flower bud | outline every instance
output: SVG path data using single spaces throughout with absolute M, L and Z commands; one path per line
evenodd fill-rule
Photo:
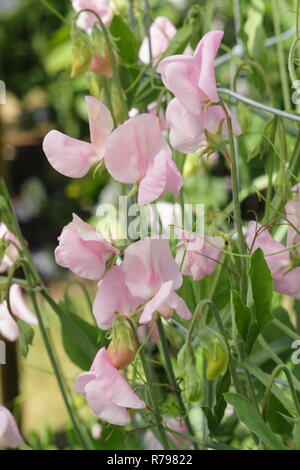
M 88 71 L 92 60 L 92 54 L 89 45 L 88 41 L 83 35 L 83 33 L 75 32 L 73 35 L 73 62 L 71 74 L 71 79 L 81 75 L 87 71 Z
M 197 402 L 202 400 L 203 396 L 203 382 L 201 377 L 196 368 L 195 363 L 195 359 L 194 355 L 191 350 L 190 351 L 186 344 L 179 350 L 178 359 L 178 364 L 182 372 L 184 383 L 184 393 L 185 399 L 189 402 Z
M 214 380 L 220 377 L 226 372 L 228 364 L 228 353 L 226 349 L 220 343 L 216 341 L 213 349 L 210 347 L 204 347 L 204 355 L 206 359 L 207 363 L 207 367 L 206 372 L 208 380 Z
M 126 367 L 131 364 L 134 360 L 136 355 L 137 349 L 137 345 L 131 329 L 128 323 L 125 318 L 120 317 L 115 319 L 113 324 L 111 337 L 111 341 L 108 347 L 107 352 L 113 364 L 116 369 L 121 369 Z

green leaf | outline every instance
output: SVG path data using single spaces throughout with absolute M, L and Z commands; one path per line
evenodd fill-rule
M 266 36 L 263 25 L 263 22 L 265 10 L 265 0 L 251 0 L 249 3 L 249 7 L 247 20 L 244 26 L 244 31 L 247 36 L 247 49 L 250 56 L 258 62 L 263 63 L 266 56 L 265 49 L 261 45 L 265 43 Z
M 211 435 L 215 434 L 223 418 L 225 411 L 227 405 L 224 399 L 224 393 L 228 391 L 231 381 L 231 376 L 228 370 L 225 375 L 219 380 L 216 389 L 216 402 L 212 410 L 210 407 L 203 406 L 202 409 L 205 415 L 207 420 L 207 424 Z
M 273 293 L 274 283 L 271 273 L 264 257 L 263 251 L 259 248 L 252 254 L 249 273 L 252 288 L 252 292 L 254 303 L 254 311 L 257 323 L 257 333 L 261 332 L 264 327 L 274 319 L 271 313 L 271 305 Z
M 242 366 L 246 368 L 249 372 L 252 375 L 260 382 L 266 387 L 268 386 L 269 382 L 269 375 L 265 373 L 259 368 L 254 365 L 248 361 L 243 361 Z M 289 414 L 293 415 L 294 406 L 292 402 L 288 400 L 285 394 L 276 384 L 273 384 L 272 389 L 272 393 L 280 402 L 283 406 L 288 412 Z
M 138 56 L 138 45 L 136 37 L 127 24 L 120 15 L 115 15 L 111 23 L 109 29 L 112 37 L 113 37 L 116 48 L 122 62 L 126 64 L 131 64 L 137 62 Z
M 34 336 L 34 330 L 31 325 L 30 325 L 26 323 L 22 320 L 18 318 L 16 318 L 16 320 L 20 330 L 20 336 L 18 340 L 19 349 L 22 356 L 26 358 L 28 354 L 29 350 L 29 346 L 32 345 L 33 340 Z
M 175 35 L 171 40 L 167 48 L 162 57 L 162 58 L 177 54 L 181 54 L 182 53 L 189 42 L 193 32 L 193 26 L 190 24 L 185 24 L 185 25 L 178 29 L 176 34 Z
M 106 345 L 105 333 L 97 327 L 90 324 L 74 313 L 74 307 L 70 299 L 65 299 L 65 301 L 60 304 L 61 312 L 59 316 L 61 323 L 61 331 L 64 348 L 71 361 L 84 371 L 89 370 L 92 362 L 100 347 Z
M 248 339 L 249 332 L 250 326 L 253 320 L 253 316 L 251 311 L 249 307 L 243 304 L 243 303 L 238 292 L 234 290 L 231 291 L 232 297 L 232 302 L 234 309 L 235 318 L 235 322 L 238 332 L 243 340 L 247 343 Z
M 232 393 L 225 393 L 224 396 L 227 403 L 233 406 L 237 415 L 239 419 L 249 430 L 251 432 L 257 435 L 261 441 L 262 441 L 272 450 L 281 450 L 286 448 L 281 442 L 278 437 L 274 434 L 269 426 L 265 423 L 254 405 L 248 399 L 241 395 Z

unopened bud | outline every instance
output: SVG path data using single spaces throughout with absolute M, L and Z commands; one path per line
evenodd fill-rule
M 226 349 L 218 342 L 216 342 L 213 350 L 209 347 L 204 347 L 204 355 L 206 359 L 207 363 L 207 367 L 206 372 L 208 380 L 214 380 L 220 377 L 226 372 L 228 364 L 228 353 Z
M 92 54 L 89 46 L 88 39 L 84 38 L 83 33 L 75 33 L 73 36 L 73 62 L 71 74 L 71 79 L 81 75 L 87 71 L 88 71 L 92 60 Z
M 132 363 L 135 359 L 136 354 L 137 350 L 137 345 L 131 329 L 128 323 L 125 318 L 120 317 L 115 319 L 113 325 L 111 337 L 111 341 L 108 347 L 107 351 L 110 358 L 113 364 L 116 369 L 121 369 L 126 367 Z

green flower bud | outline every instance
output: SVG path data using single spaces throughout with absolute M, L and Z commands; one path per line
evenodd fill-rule
M 189 402 L 197 402 L 202 400 L 203 396 L 203 382 L 201 377 L 196 368 L 195 363 L 195 358 L 193 353 L 189 350 L 185 344 L 181 349 L 178 355 L 178 365 L 181 370 L 184 383 L 184 393 L 185 399 Z
M 111 337 L 111 341 L 108 347 L 107 351 L 113 364 L 117 369 L 121 369 L 126 367 L 132 363 L 135 359 L 136 354 L 137 350 L 137 346 L 136 341 L 133 335 L 131 328 L 125 318 L 120 317 L 115 319 L 113 324 Z
M 73 35 L 73 62 L 71 74 L 71 79 L 81 75 L 87 71 L 88 71 L 92 60 L 92 54 L 88 40 L 83 34 L 82 32 L 74 32 Z
M 208 380 L 214 380 L 220 377 L 226 372 L 228 364 L 228 353 L 221 343 L 216 340 L 215 343 L 214 348 L 204 346 L 204 355 L 206 359 L 207 363 L 207 367 L 206 372 Z

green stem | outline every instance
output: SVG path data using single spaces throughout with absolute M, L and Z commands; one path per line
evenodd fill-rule
M 180 411 L 184 420 L 189 433 L 190 434 L 195 435 L 187 413 L 181 394 L 180 390 L 177 383 L 173 367 L 166 338 L 162 321 L 159 316 L 157 319 L 157 325 L 161 342 L 165 365 L 166 372 L 169 380 L 172 387 L 179 406 Z M 198 450 L 198 447 L 194 444 L 195 449 Z
M 279 320 L 274 318 L 273 323 L 275 325 L 285 333 L 293 339 L 298 340 L 300 340 L 300 337 L 298 333 L 294 331 Z
M 129 323 L 133 333 L 136 343 L 138 347 L 139 355 L 145 375 L 149 391 L 154 414 L 154 418 L 156 423 L 157 430 L 163 446 L 165 450 L 170 450 L 169 442 L 167 436 L 163 427 L 163 421 L 160 412 L 158 403 L 157 394 L 155 389 L 153 375 L 151 369 L 148 364 L 142 347 L 141 347 L 139 339 L 134 325 L 131 319 L 127 318 L 128 323 Z
M 276 47 L 277 47 L 277 53 L 280 71 L 281 83 L 284 105 L 285 110 L 289 112 L 292 110 L 290 96 L 289 84 L 286 64 L 283 45 L 281 38 L 280 15 L 280 10 L 278 0 L 274 0 L 271 2 L 272 6 L 272 15 L 275 34 L 277 36 L 278 40 Z
M 203 34 L 203 35 L 207 33 L 211 28 L 211 22 L 212 22 L 215 5 L 215 0 L 207 0 L 206 3 L 205 11 L 204 15 Z
M 105 39 L 107 45 L 110 62 L 112 66 L 113 72 L 113 77 L 115 81 L 119 96 L 123 112 L 123 122 L 128 118 L 128 111 L 124 96 L 119 73 L 118 67 L 115 56 L 114 49 L 110 36 L 101 18 L 94 10 L 87 8 L 84 9 L 80 10 L 77 14 L 74 19 L 74 23 L 75 23 L 80 14 L 84 12 L 88 12 L 95 15 L 97 19 Z
M 292 377 L 290 372 L 288 368 L 284 365 L 279 365 L 274 369 L 272 373 L 267 387 L 265 393 L 263 402 L 262 417 L 265 422 L 267 421 L 268 412 L 270 396 L 272 392 L 272 387 L 275 379 L 282 370 L 285 374 L 288 382 L 295 406 L 298 418 L 300 418 L 300 406 L 297 395 Z
M 228 129 L 229 140 L 231 156 L 231 173 L 232 189 L 233 203 L 234 217 L 235 225 L 237 230 L 239 241 L 240 253 L 244 255 L 247 253 L 247 247 L 244 236 L 243 232 L 241 212 L 240 208 L 239 191 L 239 183 L 238 164 L 236 152 L 235 148 L 234 137 L 233 133 L 232 122 L 226 107 L 221 99 L 220 104 L 223 109 L 225 116 Z M 241 258 L 241 282 L 240 291 L 241 297 L 244 302 L 246 301 L 247 293 L 248 276 L 247 275 L 247 259 Z
M 78 441 L 80 445 L 83 449 L 87 449 L 87 446 L 79 428 L 72 405 L 69 401 L 67 394 L 65 390 L 64 382 L 62 378 L 58 364 L 57 359 L 53 350 L 50 343 L 40 310 L 34 293 L 31 279 L 32 275 L 28 267 L 24 264 L 24 270 L 27 281 L 30 287 L 29 291 L 29 295 L 35 312 L 38 320 L 39 326 L 45 347 L 56 379 L 63 399 L 65 405 L 69 415 Z

